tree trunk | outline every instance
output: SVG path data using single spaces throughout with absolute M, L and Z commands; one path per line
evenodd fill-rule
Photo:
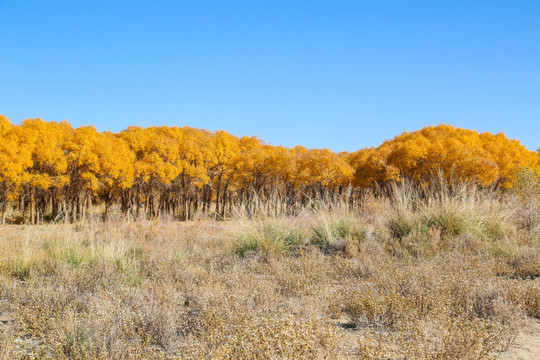
M 4 225 L 6 224 L 6 207 L 7 201 L 4 201 L 1 206 L 1 220 L 2 218 L 1 224 Z
M 30 222 L 33 226 L 35 223 L 35 210 L 36 212 L 35 205 L 35 188 L 33 187 L 31 187 L 30 192 L 30 202 L 29 206 L 30 216 Z
M 53 189 L 51 189 L 51 197 L 50 195 L 51 203 L 51 222 L 55 222 L 56 218 L 57 218 L 58 212 L 56 197 L 56 191 L 53 187 Z

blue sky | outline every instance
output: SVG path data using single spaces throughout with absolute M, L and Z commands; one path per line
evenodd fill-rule
M 447 123 L 480 131 L 503 132 L 533 150 L 540 146 L 540 1 L 413 1 L 360 0 L 162 1 L 64 1 L 0 0 L 0 112 L 16 123 L 26 118 L 40 117 L 49 121 L 68 120 L 75 126 L 95 124 L 99 130 L 119 131 L 130 125 L 176 125 L 227 131 L 237 135 L 254 135 L 276 145 L 328 148 L 338 151 L 374 146 L 406 130 L 411 131 L 430 124 Z

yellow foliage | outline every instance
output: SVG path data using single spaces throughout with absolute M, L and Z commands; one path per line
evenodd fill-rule
M 504 188 L 510 188 L 516 171 L 520 168 L 527 167 L 539 170 L 538 155 L 528 150 L 515 140 L 510 140 L 503 134 L 494 135 L 487 133 L 480 134 L 475 131 L 458 128 L 448 125 L 430 126 L 418 131 L 410 133 L 404 133 L 391 140 L 386 141 L 377 148 L 365 149 L 349 155 L 349 163 L 357 169 L 354 184 L 365 187 L 394 180 L 400 180 L 404 175 L 418 182 L 424 182 L 440 172 L 449 180 L 454 180 L 475 182 L 483 186 L 489 186 L 495 184 Z
M 352 153 L 335 153 L 327 149 L 309 149 L 299 146 L 291 148 L 266 144 L 256 137 L 236 137 L 224 131 L 213 132 L 186 127 L 131 127 L 119 133 L 99 132 L 92 125 L 73 129 L 68 122 L 46 122 L 40 119 L 28 119 L 15 126 L 4 116 L 0 116 L 0 204 L 5 207 L 6 202 L 24 198 L 33 207 L 37 196 L 41 204 L 41 214 L 48 205 L 54 214 L 58 213 L 59 202 L 69 202 L 71 209 L 81 209 L 81 205 L 91 202 L 104 202 L 108 205 L 121 198 L 123 212 L 134 206 L 137 215 L 141 207 L 157 215 L 156 209 L 174 209 L 184 217 L 188 207 L 197 210 L 200 204 L 208 211 L 210 203 L 216 203 L 215 211 L 223 215 L 226 204 L 230 204 L 231 198 L 242 199 L 250 196 L 253 191 L 261 197 L 267 196 L 275 189 L 289 199 L 297 198 L 302 193 L 319 192 L 325 189 L 341 189 L 352 184 L 356 187 L 372 187 L 407 178 L 419 183 L 426 183 L 435 175 L 441 174 L 450 182 L 455 180 L 472 182 L 482 186 L 494 186 L 507 189 L 514 185 L 516 171 L 524 168 L 540 175 L 540 150 L 536 152 L 529 151 L 516 140 L 510 140 L 503 134 L 480 133 L 447 125 L 429 126 L 414 132 L 406 132 L 374 148 L 363 149 Z
M 60 187 L 68 183 L 67 172 L 67 159 L 65 155 L 63 147 L 65 142 L 72 134 L 73 130 L 68 122 L 46 122 L 38 118 L 39 119 L 27 119 L 19 126 L 14 128 L 17 134 L 24 147 L 27 147 L 31 154 L 32 166 L 25 170 L 29 176 L 29 185 L 36 186 L 45 189 L 52 187 Z

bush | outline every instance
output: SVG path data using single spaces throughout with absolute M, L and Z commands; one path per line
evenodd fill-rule
M 248 252 L 262 252 L 276 254 L 284 254 L 295 249 L 302 242 L 302 231 L 299 226 L 296 226 L 281 219 L 266 219 L 235 234 L 235 244 L 234 249 L 237 254 L 244 257 Z
M 327 354 L 336 350 L 341 340 L 341 333 L 338 329 L 317 319 L 296 319 L 290 315 L 278 314 L 264 314 L 260 316 L 235 319 L 233 325 L 217 314 L 203 314 L 198 326 L 199 331 L 198 336 L 202 341 L 189 352 L 186 357 L 190 359 L 208 358 L 217 359 L 275 359 L 326 358 Z
M 347 300 L 344 307 L 344 312 L 348 314 L 356 326 L 373 327 L 377 329 L 393 329 L 399 321 L 408 318 L 407 310 L 409 302 L 406 297 L 395 291 L 386 294 L 377 292 L 369 288 L 368 290 L 354 293 Z
M 311 227 L 311 243 L 316 245 L 327 252 L 343 250 L 349 241 L 356 244 L 367 238 L 367 231 L 364 225 L 352 216 L 349 214 L 321 214 L 316 218 L 316 222 Z
M 453 248 L 456 240 L 465 237 L 474 237 L 486 242 L 504 238 L 516 234 L 516 228 L 512 221 L 512 212 L 503 206 L 502 202 L 495 201 L 496 195 L 490 190 L 485 190 L 481 192 L 476 188 L 466 184 L 454 190 L 443 184 L 433 188 L 421 191 L 412 185 L 394 186 L 392 201 L 387 205 L 384 214 L 386 228 L 391 238 L 399 240 L 399 244 L 410 253 L 416 256 L 429 252 L 437 251 L 443 248 Z

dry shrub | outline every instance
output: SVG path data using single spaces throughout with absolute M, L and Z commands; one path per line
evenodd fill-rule
M 401 327 L 392 332 L 381 332 L 361 330 L 357 337 L 357 350 L 353 355 L 363 359 L 422 359 L 426 360 L 437 359 L 495 359 L 497 355 L 511 341 L 511 335 L 505 327 L 495 322 L 479 319 L 466 319 L 458 317 L 454 318 L 431 318 L 423 320 L 409 322 L 406 326 Z
M 492 252 L 496 262 L 495 266 L 495 270 L 498 275 L 513 278 L 532 279 L 540 277 L 540 253 L 537 248 L 528 246 L 522 246 L 507 244 L 502 244 L 493 248 Z
M 540 319 L 540 279 L 535 280 L 511 280 L 506 283 L 506 297 L 520 308 L 526 315 Z
M 531 169 L 526 168 L 516 173 L 513 190 L 516 200 L 516 205 L 519 209 L 517 218 L 519 226 L 536 235 L 537 231 L 540 226 L 540 175 Z
M 405 330 L 400 336 L 400 341 L 403 355 L 407 358 L 422 359 L 495 359 L 499 351 L 503 350 L 505 346 L 511 339 L 508 330 L 496 322 L 480 319 L 467 319 L 459 317 L 441 319 L 434 319 L 416 323 L 412 329 Z
M 214 313 L 205 313 L 199 321 L 195 337 L 201 341 L 186 353 L 186 358 L 231 359 L 270 359 L 323 358 L 335 352 L 341 340 L 340 330 L 318 319 L 299 320 L 289 315 L 279 314 L 258 314 L 252 317 L 247 317 L 234 320 L 224 318 Z
M 387 294 L 377 292 L 371 289 L 368 289 L 352 294 L 344 304 L 344 311 L 352 320 L 355 325 L 364 327 L 369 326 L 379 329 L 391 330 L 395 328 L 399 321 L 406 321 L 409 316 L 410 310 L 410 302 L 407 298 L 396 291 L 392 291 Z

